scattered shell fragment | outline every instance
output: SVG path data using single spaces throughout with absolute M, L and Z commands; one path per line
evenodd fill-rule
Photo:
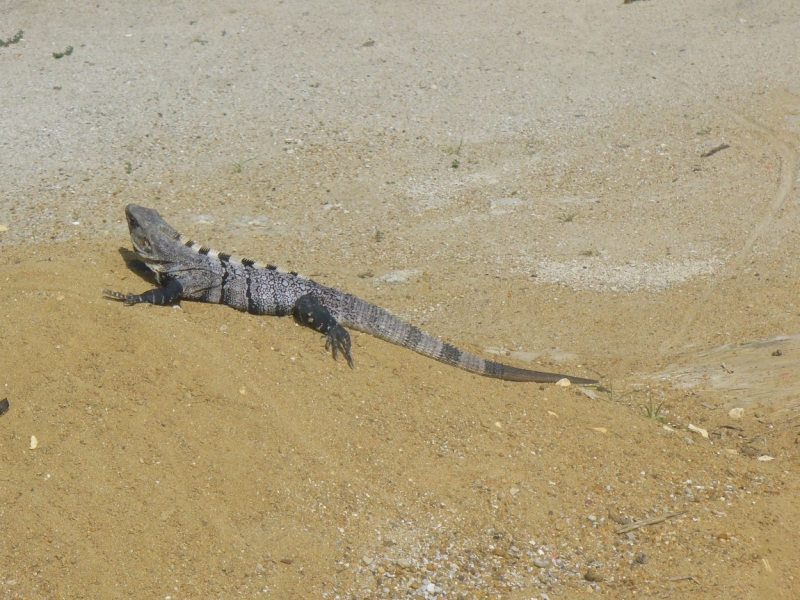
M 30 443 L 30 449 L 32 450 L 38 448 L 38 440 L 35 436 L 31 436 Z
M 594 400 L 598 399 L 598 395 L 592 389 L 581 387 L 576 388 L 585 395 L 591 399 Z
M 742 418 L 744 413 L 744 409 L 740 407 L 735 407 L 737 408 L 732 408 L 728 413 L 728 415 L 731 419 L 738 420 Z
M 562 378 L 555 383 L 555 385 L 562 387 L 567 387 L 571 385 L 571 382 L 566 378 Z
M 709 436 L 708 431 L 702 428 L 697 427 L 691 424 L 689 424 L 687 428 L 688 429 L 701 435 L 703 438 L 708 439 Z
M 676 430 L 668 425 L 662 425 L 662 428 L 667 431 L 670 432 L 675 432 Z
M 761 455 L 763 456 L 759 456 L 757 460 L 764 462 L 766 462 L 774 460 L 774 457 L 767 455 Z
M 594 427 L 593 430 L 603 434 L 607 433 L 607 429 L 602 427 Z
M 548 414 L 557 418 L 558 418 L 558 414 L 552 411 L 548 410 Z

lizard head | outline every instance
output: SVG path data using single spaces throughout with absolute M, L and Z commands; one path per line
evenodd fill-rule
M 137 256 L 141 259 L 153 270 L 159 271 L 158 266 L 176 259 L 180 246 L 178 242 L 179 234 L 165 221 L 160 217 L 159 213 L 155 210 L 133 204 L 128 204 L 125 210 L 132 243 Z

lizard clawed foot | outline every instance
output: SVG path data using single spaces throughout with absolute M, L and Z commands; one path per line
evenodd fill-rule
M 329 330 L 325 336 L 326 340 L 326 351 L 331 349 L 334 359 L 338 359 L 338 350 L 341 350 L 350 368 L 354 368 L 354 363 L 350 353 L 351 345 L 351 341 L 349 333 L 342 326 L 337 324 Z

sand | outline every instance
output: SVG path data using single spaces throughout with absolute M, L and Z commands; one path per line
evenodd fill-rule
M 354 3 L 0 3 L 0 132 L 0 398 L 10 402 L 0 421 L 0 598 L 509 598 L 796 598 L 800 593 L 797 553 L 800 430 L 798 273 L 800 110 L 799 13 L 791 1 L 536 2 Z M 131 248 L 122 210 L 129 201 L 155 208 L 177 229 L 212 247 L 280 265 L 362 297 L 467 350 L 518 366 L 599 378 L 602 389 L 504 383 L 473 376 L 365 335 L 354 334 L 355 371 L 326 353 L 318 335 L 285 319 L 249 316 L 221 306 L 125 307 L 102 297 L 102 289 L 143 292 L 153 283 L 126 264 Z M 625 523 L 679 512 L 657 523 L 618 533 Z

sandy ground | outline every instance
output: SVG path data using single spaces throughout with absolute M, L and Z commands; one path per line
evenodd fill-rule
M 0 163 L 0 397 L 10 402 L 0 424 L 0 598 L 592 598 L 797 598 L 800 594 L 797 540 L 800 529 L 800 357 L 798 152 L 800 147 L 800 14 L 794 1 L 697 0 L 472 2 L 433 3 L 90 3 L 0 2 Z M 102 298 L 102 289 L 142 292 L 153 285 L 125 263 L 130 247 L 122 209 L 129 201 L 157 208 L 177 229 L 215 248 L 273 262 L 365 298 L 470 351 L 520 366 L 597 377 L 605 387 L 593 391 L 481 379 L 364 335 L 354 335 L 355 371 L 326 354 L 319 336 L 287 319 L 252 317 L 221 306 L 125 307 Z M 625 533 L 626 522 L 663 518 Z

